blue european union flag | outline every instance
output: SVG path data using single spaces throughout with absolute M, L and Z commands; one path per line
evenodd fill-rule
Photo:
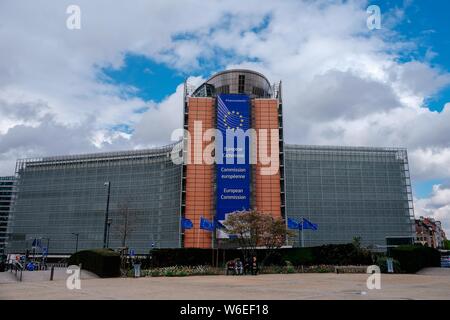
M 189 229 L 193 228 L 193 224 L 191 220 L 190 219 L 182 218 L 181 220 L 181 224 L 183 229 Z
M 32 247 L 37 247 L 41 248 L 41 240 L 37 238 L 35 238 L 32 243 Z
M 220 229 L 226 229 L 226 228 L 215 216 L 214 221 L 215 228 Z
M 200 229 L 203 229 L 209 231 L 214 231 L 214 223 L 202 217 L 201 216 L 200 225 Z
M 318 225 L 313 223 L 308 220 L 304 218 L 303 219 L 303 229 L 307 229 L 316 230 L 318 229 Z
M 299 223 L 296 221 L 290 218 L 288 218 L 287 224 L 289 229 L 299 229 Z

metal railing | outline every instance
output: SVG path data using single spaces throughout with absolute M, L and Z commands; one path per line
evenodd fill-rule
M 18 281 L 22 281 L 22 276 L 24 267 L 23 266 L 20 262 L 15 261 L 14 263 L 13 261 L 11 268 L 11 272 L 15 272 L 15 276 Z

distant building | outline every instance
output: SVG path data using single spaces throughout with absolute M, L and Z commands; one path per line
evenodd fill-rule
M 14 200 L 14 189 L 15 177 L 11 176 L 5 177 L 0 177 L 0 254 L 4 254 L 5 250 L 6 243 L 8 239 L 8 235 L 7 230 L 10 213 L 11 208 Z
M 446 235 L 444 230 L 442 229 L 441 222 L 429 217 L 420 217 L 419 219 L 415 219 L 416 240 L 415 243 L 420 244 L 433 248 L 444 248 L 444 242 L 446 239 Z

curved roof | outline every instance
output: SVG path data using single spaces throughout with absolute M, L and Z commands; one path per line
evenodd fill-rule
M 254 98 L 269 97 L 272 95 L 272 87 L 269 81 L 263 74 L 249 69 L 232 69 L 219 72 L 210 77 L 210 78 L 193 91 L 193 96 L 202 97 L 214 96 L 218 94 L 228 93 L 235 94 L 246 94 Z
M 218 72 L 210 77 L 205 83 L 209 83 L 211 80 L 217 77 L 222 76 L 226 74 L 233 73 L 250 73 L 258 76 L 264 79 L 267 83 L 267 85 L 271 86 L 269 81 L 263 74 L 253 70 L 247 69 L 228 69 L 230 70 L 226 70 Z

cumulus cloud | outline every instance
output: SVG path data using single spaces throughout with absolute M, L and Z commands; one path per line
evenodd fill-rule
M 450 235 L 450 185 L 441 184 L 439 185 L 434 185 L 432 190 L 432 194 L 428 198 L 418 199 L 415 200 L 415 206 L 416 216 L 432 217 L 437 220 L 441 221 L 442 225 L 446 232 L 446 236 Z

